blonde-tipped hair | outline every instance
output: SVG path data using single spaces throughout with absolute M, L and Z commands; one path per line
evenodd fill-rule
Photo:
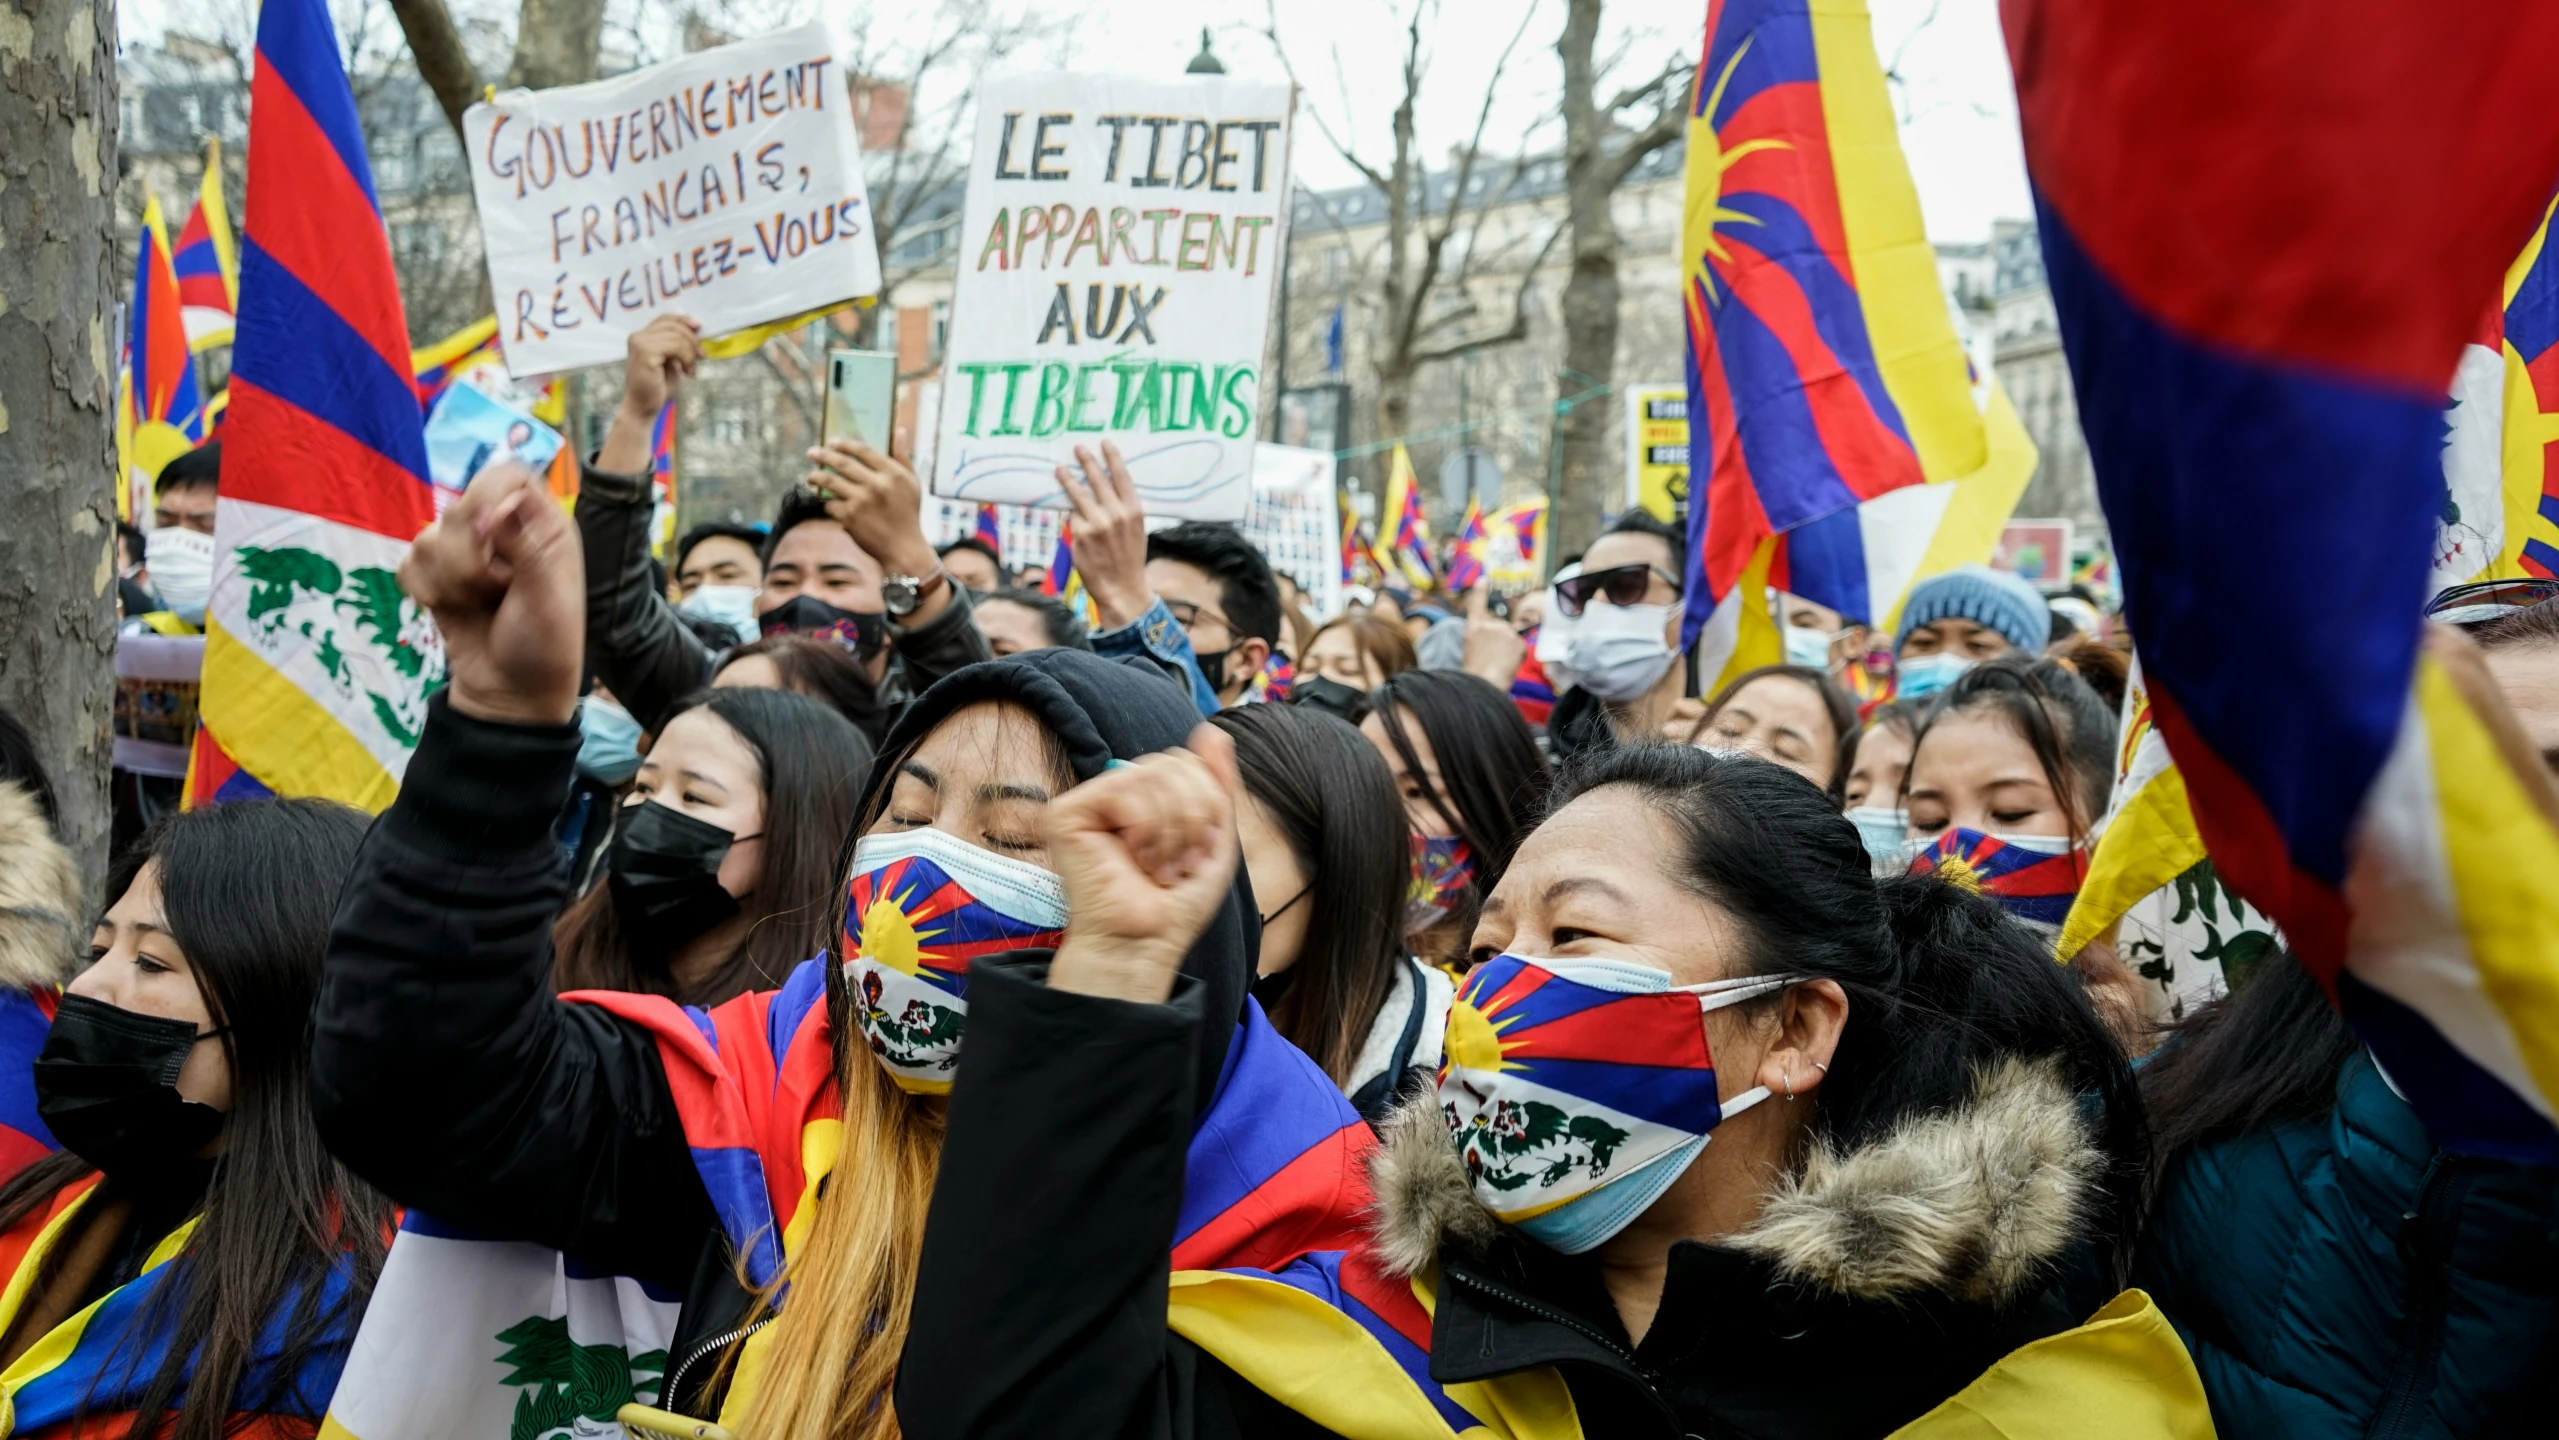
M 943 1138 L 942 1107 L 901 1091 L 866 1047 L 845 1045 L 843 1140 L 836 1162 L 817 1193 L 812 1230 L 758 1305 L 770 1314 L 784 1282 L 791 1292 L 774 1321 L 771 1347 L 738 1431 L 752 1440 L 899 1440 L 892 1390 L 916 1288 L 921 1246 Z

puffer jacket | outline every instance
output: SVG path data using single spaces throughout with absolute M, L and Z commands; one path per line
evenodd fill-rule
M 2552 1434 L 2559 1420 L 2559 1170 L 2445 1155 L 2367 1055 L 2359 1053 L 2339 1072 L 2335 1108 L 2323 1119 L 2278 1125 L 2198 1147 L 2170 1161 L 2133 1279 L 2157 1298 L 2192 1353 L 2223 1434 L 2389 1439 Z
M 1584 1435 L 1731 1440 L 2061 1434 L 2117 1440 L 2201 1440 L 2212 1433 L 2191 1363 L 2146 1297 L 2128 1290 L 2101 1308 L 2067 1280 L 2085 1245 L 2082 1223 L 2102 1163 L 2080 1119 L 2077 1099 L 2049 1068 L 2015 1061 L 1983 1077 L 1968 1108 L 1914 1119 L 1845 1154 L 1819 1149 L 1747 1229 L 1712 1244 L 1684 1240 L 1671 1246 L 1659 1312 L 1640 1342 L 1628 1337 L 1592 1256 L 1564 1256 L 1500 1224 L 1476 1200 L 1434 1100 L 1425 1096 L 1395 1114 L 1373 1167 L 1379 1262 L 1388 1273 L 1406 1275 L 1433 1306 L 1430 1376 L 1443 1385 L 1490 1382 L 1543 1365 L 1562 1373 Z

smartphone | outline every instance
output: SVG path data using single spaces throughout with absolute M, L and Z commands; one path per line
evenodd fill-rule
M 840 438 L 859 440 L 885 452 L 890 446 L 893 428 L 896 357 L 892 353 L 841 349 L 830 351 L 822 441 Z

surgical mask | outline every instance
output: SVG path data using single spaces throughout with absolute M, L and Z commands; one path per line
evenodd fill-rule
M 1476 860 L 1463 836 L 1411 836 L 1411 869 L 1406 900 L 1405 931 L 1408 935 L 1425 929 L 1445 918 L 1472 889 L 1477 871 Z
M 842 609 L 802 593 L 766 612 L 758 619 L 762 636 L 786 632 L 830 639 L 847 647 L 866 663 L 878 655 L 887 642 L 885 614 Z
M 635 952 L 660 956 L 672 953 L 737 914 L 739 902 L 719 883 L 718 872 L 731 847 L 759 835 L 742 836 L 653 800 L 624 808 L 610 854 L 608 879 L 611 899 L 627 941 Z
M 1784 649 L 1786 664 L 1824 670 L 1829 668 L 1830 652 L 1834 637 L 1831 633 L 1787 623 L 1784 627 Z
M 1559 695 L 1579 684 L 1579 672 L 1572 667 L 1570 656 L 1571 640 L 1576 631 L 1579 617 L 1565 615 L 1554 589 L 1551 585 L 1545 594 L 1545 618 L 1537 634 L 1534 655 L 1546 672 L 1551 689 Z M 1554 578 L 1559 582 L 1580 574 L 1580 565 L 1573 565 L 1560 570 Z
M 1610 959 L 1532 959 L 1504 953 L 1472 970 L 1450 1011 L 1437 1095 L 1477 1200 L 1496 1217 L 1562 1254 L 1582 1254 L 1609 1239 L 1651 1206 L 1701 1153 L 1714 1126 L 1768 1097 L 1762 1086 L 1722 1103 L 1702 1015 L 1785 987 L 1787 978 L 1766 975 L 1675 987 L 1659 968 Z
M 182 1168 L 219 1134 L 228 1116 L 222 1110 L 184 1099 L 175 1084 L 196 1043 L 215 1038 L 229 1027 L 199 1032 L 193 1022 L 141 1014 L 73 993 L 65 993 L 32 1070 L 38 1117 L 64 1147 L 119 1181 L 146 1181 Z
M 1908 836 L 1908 814 L 1907 810 L 1860 806 L 1847 809 L 1843 814 L 1855 827 L 1869 855 L 1873 874 L 1878 879 L 1907 872 L 1914 847 Z
M 896 1085 L 910 1093 L 947 1094 L 954 1079 L 965 1022 L 968 966 L 976 957 L 1058 945 L 1068 920 L 1063 884 L 1053 872 L 967 843 L 944 831 L 928 828 L 863 837 L 857 842 L 840 938 L 841 970 L 859 1030 Z
M 163 526 L 150 532 L 146 545 L 146 561 L 155 593 L 166 608 L 184 614 L 200 614 L 206 607 L 212 580 L 215 541 L 201 532 L 173 526 Z
M 749 643 L 760 637 L 760 628 L 753 604 L 760 592 L 755 587 L 705 584 L 695 588 L 678 607 L 682 612 L 723 622 L 730 627 L 740 644 Z
M 2016 917 L 2042 930 L 2055 931 L 2065 920 L 2087 875 L 2088 855 L 2067 836 L 1993 834 L 1952 827 L 1922 848 L 1908 867 L 1911 874 L 1931 874 L 1974 893 L 1989 895 Z
M 1908 658 L 1898 663 L 1896 697 L 1908 700 L 1924 699 L 1944 691 L 1974 665 L 1973 661 L 1952 654 L 1941 653 Z
M 1574 627 L 1568 648 L 1568 665 L 1578 676 L 1580 686 L 1604 701 L 1627 703 L 1644 695 L 1660 680 L 1677 656 L 1664 638 L 1670 615 L 1669 606 L 1654 604 L 1624 606 L 1596 603 L 1587 606 Z
M 643 729 L 627 709 L 609 698 L 591 693 L 582 700 L 579 717 L 582 739 L 577 761 L 578 769 L 606 785 L 618 786 L 632 778 L 642 762 L 637 746 Z

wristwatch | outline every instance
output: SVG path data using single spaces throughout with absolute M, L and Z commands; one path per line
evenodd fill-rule
M 883 577 L 881 588 L 886 611 L 893 617 L 903 617 L 914 612 L 925 598 L 937 587 L 948 582 L 946 572 L 938 563 L 929 574 L 921 577 L 893 574 Z

